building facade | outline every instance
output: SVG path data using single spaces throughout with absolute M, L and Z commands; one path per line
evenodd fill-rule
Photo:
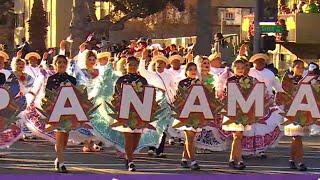
M 123 39 L 129 39 L 140 36 L 146 36 L 154 38 L 166 38 L 184 36 L 194 36 L 196 33 L 196 27 L 195 12 L 197 0 L 186 0 L 186 12 L 173 11 L 168 9 L 150 17 L 145 20 L 139 19 L 132 20 L 127 22 L 124 30 L 115 32 L 110 32 L 110 40 L 117 43 Z M 254 7 L 254 0 L 226 0 L 222 1 L 218 0 L 212 0 L 212 11 L 215 12 L 212 24 L 213 24 L 214 32 L 218 32 L 222 31 L 227 34 L 234 33 L 240 34 L 241 15 L 250 13 Z M 58 47 L 61 40 L 62 40 L 69 36 L 70 32 L 70 23 L 72 15 L 72 8 L 75 0 L 43 0 L 44 8 L 47 12 L 48 24 L 48 33 L 46 43 L 47 47 Z M 15 0 L 15 6 L 14 10 L 16 14 L 15 21 L 15 37 L 14 41 L 16 45 L 20 44 L 22 36 L 29 40 L 28 25 L 28 21 L 31 15 L 31 11 L 34 0 Z M 111 12 L 113 8 L 110 3 L 102 2 L 96 2 L 96 15 L 98 20 Z M 178 18 L 178 23 L 168 21 L 173 18 Z M 163 19 L 159 21 L 160 16 Z M 160 22 L 155 23 L 156 20 Z
M 169 8 L 166 9 L 162 12 L 152 15 L 144 20 L 133 20 L 126 23 L 126 28 L 121 31 L 110 32 L 110 40 L 114 42 L 120 41 L 123 39 L 130 39 L 141 36 L 146 36 L 157 39 L 164 39 L 180 37 L 191 37 L 196 35 L 197 29 L 197 16 L 196 12 L 197 4 L 198 0 L 185 0 L 185 6 L 186 8 L 184 12 L 178 12 L 177 10 L 173 10 Z M 254 9 L 255 5 L 255 0 L 212 0 L 211 6 L 213 14 L 212 24 L 213 28 L 213 33 L 221 32 L 224 34 L 240 34 L 241 18 L 244 14 L 245 15 L 252 13 Z M 173 39 L 172 42 L 176 42 Z

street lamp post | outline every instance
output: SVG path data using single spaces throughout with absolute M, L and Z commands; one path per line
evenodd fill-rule
M 256 5 L 254 19 L 254 32 L 255 30 L 254 37 L 254 53 L 260 53 L 261 51 L 261 34 L 260 21 L 262 20 L 263 16 L 263 14 L 264 0 L 256 0 Z

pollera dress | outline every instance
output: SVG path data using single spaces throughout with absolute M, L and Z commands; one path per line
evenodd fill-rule
M 243 132 L 251 129 L 251 126 L 249 125 L 244 126 L 241 124 L 232 123 L 227 125 L 222 125 L 222 129 L 226 131 L 233 132 Z M 233 76 L 229 78 L 228 78 L 227 82 L 232 82 L 239 83 L 239 80 L 243 77 L 241 76 Z M 227 121 L 229 119 L 225 117 L 224 116 L 223 122 Z
M 141 83 L 143 87 L 144 86 L 147 86 L 148 84 L 147 80 L 143 77 L 137 74 L 128 74 L 119 78 L 116 83 L 115 92 L 116 93 L 121 96 L 122 91 L 121 93 L 122 85 L 125 84 L 132 84 L 133 82 L 137 84 L 137 83 Z M 134 129 L 132 130 L 131 128 L 122 126 L 120 126 L 112 128 L 117 131 L 123 132 L 138 133 L 142 133 L 143 129 Z
M 165 95 L 162 90 L 156 90 L 156 101 L 159 102 L 160 106 L 163 110 L 158 116 L 156 121 L 151 123 L 157 130 L 146 129 L 148 128 L 140 129 L 135 129 L 133 130 L 127 127 L 120 126 L 118 127 L 110 127 L 116 120 L 108 115 L 112 112 L 110 108 L 103 102 L 105 101 L 110 102 L 114 93 L 120 93 L 122 84 L 130 84 L 134 82 L 140 82 L 145 85 L 148 85 L 147 80 L 141 76 L 136 74 L 127 74 L 119 78 L 111 71 L 105 71 L 104 79 L 102 82 L 101 87 L 98 93 L 97 98 L 97 103 L 102 104 L 94 114 L 91 122 L 94 129 L 96 135 L 101 137 L 106 145 L 115 147 L 118 151 L 125 152 L 125 144 L 124 139 L 123 132 L 141 133 L 141 137 L 136 151 L 137 152 L 144 148 L 151 146 L 158 147 L 161 141 L 163 133 L 170 125 L 172 117 L 171 109 L 167 102 Z
M 227 149 L 227 146 L 229 142 L 229 134 L 231 134 L 227 132 L 222 129 L 222 124 L 223 116 L 220 114 L 216 114 L 215 117 L 214 121 L 210 121 L 207 126 L 203 127 L 201 132 L 200 132 L 196 135 L 195 142 L 196 147 L 199 149 L 214 151 L 223 151 Z M 214 86 L 215 86 L 218 77 L 211 74 L 209 74 L 207 79 L 202 80 L 204 85 L 208 87 L 215 88 Z
M 12 123 L 8 128 L 0 132 L 0 149 L 7 148 L 20 139 L 23 135 L 23 122 L 22 118 L 24 117 L 24 111 L 26 108 L 26 98 L 21 93 L 21 89 L 23 89 L 19 86 L 21 85 L 17 77 L 12 73 L 8 78 L 4 85 L 2 87 L 8 90 L 11 95 L 15 98 L 14 100 L 16 105 L 19 106 L 21 112 L 20 113 L 17 118 L 19 119 L 16 122 Z
M 280 114 L 281 112 L 280 108 L 276 105 L 274 101 L 273 88 L 278 92 L 283 91 L 281 85 L 277 80 L 273 72 L 267 69 L 266 68 L 260 71 L 253 68 L 251 68 L 249 72 L 249 76 L 253 77 L 260 82 L 264 83 L 266 87 L 267 96 L 269 96 L 270 104 L 272 104 L 269 109 L 266 116 L 259 120 L 266 123 L 255 123 L 251 125 L 251 129 L 247 131 L 244 131 L 242 140 L 243 152 L 244 155 L 252 155 L 260 153 L 265 152 L 268 148 L 275 147 L 278 143 L 283 134 L 280 128 L 280 124 L 283 118 Z
M 26 118 L 28 102 L 26 97 L 28 92 L 32 89 L 33 86 L 35 81 L 34 80 L 31 76 L 25 73 L 24 74 L 23 79 L 21 76 L 19 79 L 18 75 L 14 74 L 16 73 L 14 71 L 13 74 L 18 80 L 20 88 L 20 95 L 18 96 L 23 96 L 25 100 L 25 104 L 21 104 L 21 108 L 22 106 L 24 110 L 21 115 L 21 120 L 20 118 L 19 122 L 24 134 L 30 136 L 32 135 L 32 131 L 30 130 L 29 129 L 26 124 L 27 122 Z M 23 101 L 24 103 L 24 100 L 20 100 Z
M 311 132 L 310 133 L 310 128 L 311 126 L 306 126 L 302 127 L 302 126 L 297 124 L 291 123 L 291 124 L 284 126 L 284 135 L 287 136 L 293 137 L 294 136 L 309 136 Z M 303 78 L 302 76 L 297 76 L 289 75 L 288 77 L 291 79 L 294 84 L 294 85 L 298 85 L 299 83 Z M 315 126 L 315 125 L 313 126 L 314 128 Z
M 226 126 L 223 126 L 223 130 L 228 131 L 243 131 L 243 136 L 242 143 L 243 155 L 248 155 L 255 154 L 266 151 L 267 148 L 276 146 L 282 136 L 282 133 L 280 129 L 280 124 L 283 118 L 280 114 L 279 107 L 276 106 L 273 98 L 270 98 L 270 104 L 272 104 L 269 108 L 269 110 L 264 117 L 259 120 L 263 122 L 264 120 L 265 124 L 260 123 L 256 123 L 243 127 L 243 125 L 234 123 Z M 228 81 L 238 82 L 241 77 L 232 76 L 234 77 L 229 78 Z M 266 96 L 270 96 L 267 90 L 266 92 Z M 225 116 L 223 121 L 227 120 Z M 248 76 L 255 79 L 254 77 Z
M 197 84 L 201 84 L 201 81 L 199 79 L 187 78 L 185 79 L 180 81 L 178 85 L 178 88 L 176 96 L 184 96 L 186 95 L 181 94 L 182 89 L 187 89 L 191 88 L 192 85 Z M 201 132 L 202 130 L 202 128 L 200 127 L 195 127 L 187 125 L 183 125 L 185 126 L 182 126 L 175 129 L 182 131 L 186 131 Z M 179 120 L 175 119 L 173 123 L 173 127 L 174 126 L 180 122 Z M 188 97 L 184 97 L 186 98 Z
M 75 70 L 76 74 L 77 86 L 83 86 L 87 87 L 88 99 L 93 99 L 94 103 L 96 100 L 96 96 L 99 90 L 100 86 L 100 82 L 102 79 L 102 75 L 103 75 L 98 69 L 94 69 L 95 74 L 90 73 L 87 69 L 83 69 L 76 71 Z M 100 140 L 99 137 L 96 137 L 93 132 L 92 129 L 82 127 L 78 129 L 70 132 L 69 139 L 75 144 L 83 142 L 86 140 Z M 89 124 L 91 127 L 91 122 Z
M 53 143 L 55 143 L 55 136 L 53 131 L 51 132 L 47 132 L 45 127 L 46 123 L 42 120 L 42 118 L 46 118 L 37 110 L 37 108 L 41 109 L 42 107 L 42 101 L 45 96 L 45 92 L 49 76 L 51 79 L 50 81 L 53 81 L 53 77 L 55 77 L 58 75 L 52 76 L 56 73 L 50 75 L 49 71 L 44 70 L 40 70 L 36 76 L 36 78 L 33 83 L 32 88 L 29 89 L 29 93 L 26 94 L 27 102 L 27 107 L 26 111 L 25 116 L 26 125 L 33 135 L 40 137 L 49 141 Z M 59 86 L 55 86 L 56 90 L 58 90 L 60 86 L 60 83 Z M 49 81 L 49 84 L 53 84 L 54 83 Z M 58 80 L 54 80 L 57 81 L 58 83 Z
M 37 136 L 49 141 L 50 142 L 54 144 L 56 143 L 55 135 L 54 131 L 49 131 L 51 132 L 46 131 L 46 123 L 40 118 L 45 118 L 33 107 L 28 107 L 29 111 L 27 115 L 27 122 L 26 124 L 31 131 Z M 68 83 L 69 83 L 75 86 L 77 83 L 75 78 L 71 76 L 66 73 L 60 74 L 60 72 L 48 77 L 45 89 L 52 90 L 50 91 L 58 90 L 62 86 Z M 70 132 L 71 129 L 65 128 L 63 124 L 61 124 L 58 129 L 55 130 L 66 132 Z M 30 106 L 35 106 L 39 108 L 41 108 L 41 104 L 33 104 Z M 43 93 L 44 94 L 45 94 L 45 90 L 41 88 L 39 94 Z

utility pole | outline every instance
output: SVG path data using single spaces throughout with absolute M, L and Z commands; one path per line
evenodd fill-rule
M 256 0 L 256 5 L 254 17 L 254 49 L 254 53 L 260 53 L 261 51 L 261 33 L 260 22 L 263 18 L 264 10 L 264 0 Z

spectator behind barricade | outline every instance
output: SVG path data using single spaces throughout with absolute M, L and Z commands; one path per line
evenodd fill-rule
M 109 44 L 105 37 L 102 37 L 100 42 L 101 43 L 97 44 L 97 48 L 98 46 L 100 49 L 100 51 L 108 51 L 108 44 Z
M 184 52 L 184 47 L 183 46 L 179 46 L 178 51 L 177 53 L 182 56 L 183 56 Z
M 225 41 L 222 33 L 216 33 L 214 36 L 214 44 L 212 50 L 212 54 L 216 53 L 214 52 L 219 52 L 217 53 L 221 52 L 222 48 L 226 47 L 227 46 L 227 42 Z
M 134 56 L 139 59 L 140 58 L 142 57 L 142 50 L 146 48 L 147 48 L 148 45 L 147 44 L 146 38 L 139 38 L 138 42 L 137 40 L 137 45 L 134 49 Z
M 137 47 L 138 46 L 137 39 L 132 39 L 134 40 L 130 40 L 130 43 L 128 47 L 131 54 L 132 52 L 132 55 L 135 51 L 135 50 Z
M 291 12 L 290 7 L 289 9 L 286 5 L 282 5 L 280 8 L 280 14 L 290 14 Z
M 30 44 L 27 42 L 25 37 L 24 36 L 21 40 L 21 44 L 18 48 L 18 50 L 22 50 L 22 54 L 21 58 L 25 58 L 23 57 L 31 51 L 31 49 Z
M 100 50 L 99 44 L 98 46 L 99 42 L 95 37 L 92 37 L 90 41 L 86 43 L 89 45 L 87 46 L 88 48 L 86 49 L 98 51 Z
M 292 9 L 291 8 L 291 13 L 293 13 L 294 14 L 299 12 L 299 11 L 298 7 L 296 3 L 294 3 Z
M 149 46 L 153 44 L 153 42 L 151 38 L 148 38 L 147 41 L 147 45 Z
M 236 56 L 236 60 L 239 59 L 243 59 L 248 60 L 249 52 L 250 49 L 248 44 L 242 44 L 239 49 L 239 52 L 237 58 Z
M 276 33 L 276 39 L 279 41 L 287 41 L 288 33 L 289 31 L 287 30 L 286 21 L 283 19 L 279 19 L 277 23 L 275 24 L 282 26 L 283 30 L 283 32 L 281 33 Z
M 170 51 L 169 56 L 170 56 L 174 53 L 178 53 L 178 50 L 176 44 L 171 44 L 170 47 Z
M 169 57 L 170 51 L 170 46 L 166 46 L 162 52 L 164 56 Z
M 224 40 L 224 37 L 222 33 L 216 33 L 214 37 L 214 42 L 212 50 L 211 51 L 213 55 L 216 51 L 217 52 L 221 54 L 221 60 L 231 65 L 233 61 L 236 57 L 235 58 L 234 50 L 233 46 L 229 44 L 229 43 Z
M 68 41 L 64 40 L 62 40 L 59 45 L 59 48 L 58 55 L 63 55 L 67 57 L 67 58 L 70 57 L 70 46 L 71 44 L 68 45 Z
M 303 6 L 306 4 L 304 0 L 300 0 L 297 6 L 297 9 L 298 13 L 303 13 Z

